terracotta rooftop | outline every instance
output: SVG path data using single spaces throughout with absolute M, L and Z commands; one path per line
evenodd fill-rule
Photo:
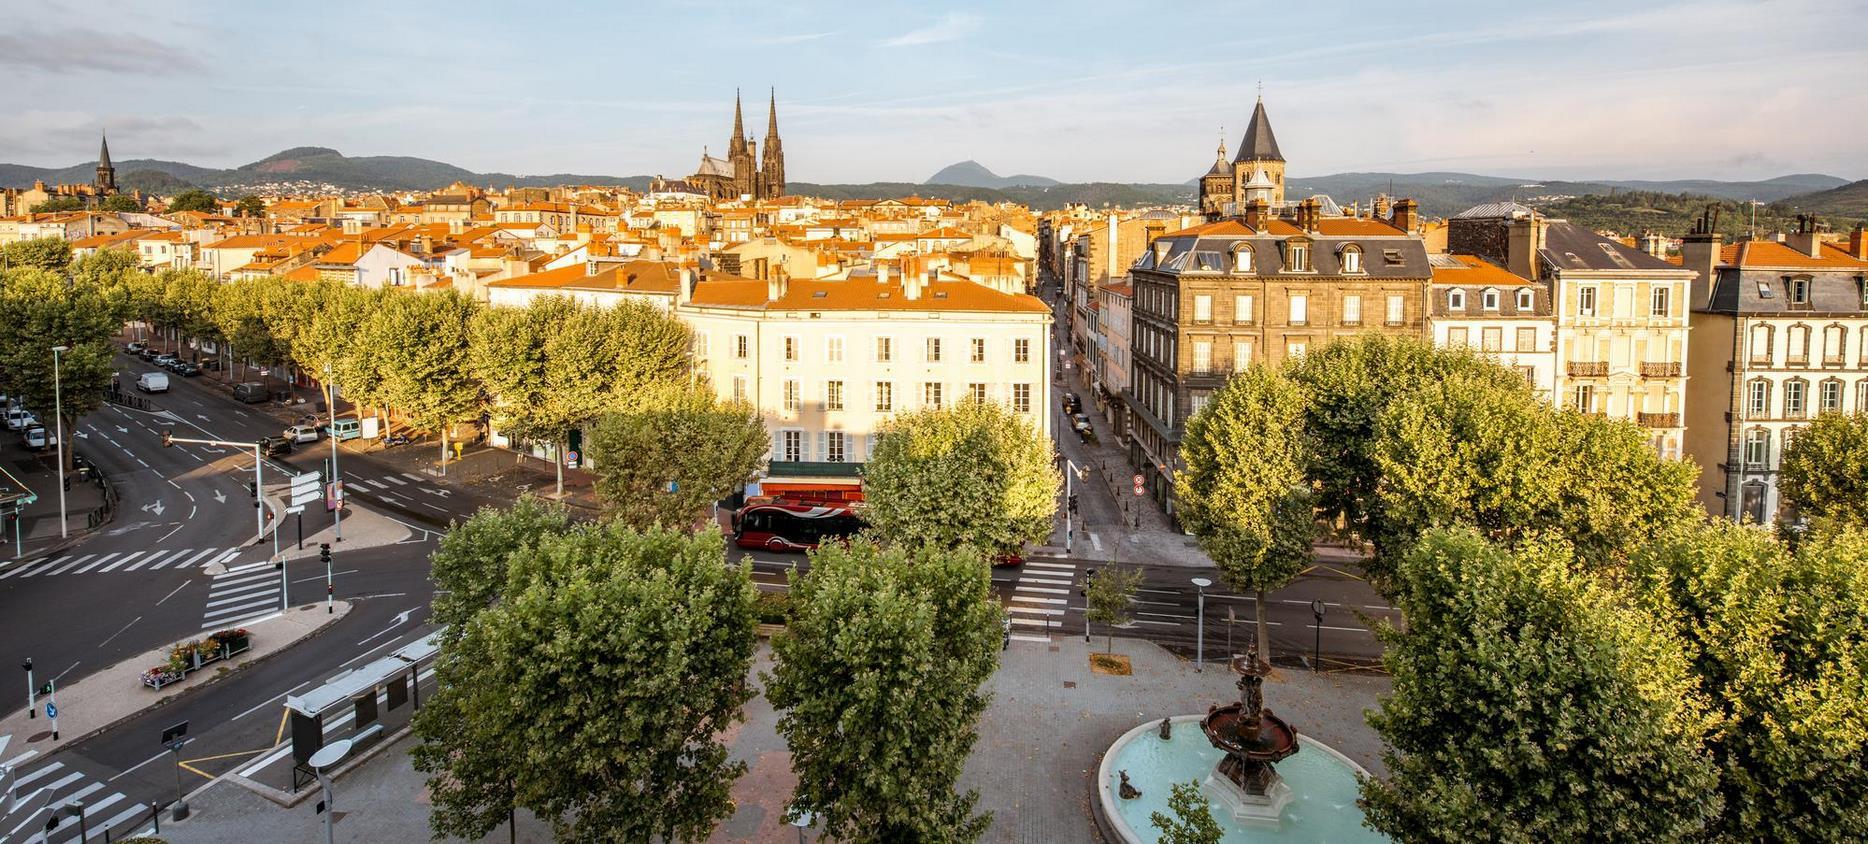
M 908 300 L 899 276 L 892 276 L 888 283 L 859 279 L 840 281 L 791 279 L 783 296 L 776 300 L 768 300 L 769 286 L 766 281 L 736 277 L 710 275 L 698 284 L 692 298 L 695 305 L 758 308 L 770 311 L 854 311 L 867 310 L 1016 313 L 1049 313 L 1049 306 L 1029 295 L 1003 293 L 970 281 L 940 281 L 923 285 L 919 299 Z

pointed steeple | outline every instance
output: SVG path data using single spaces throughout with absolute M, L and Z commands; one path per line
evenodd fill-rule
M 783 149 L 777 126 L 775 87 L 770 92 L 768 119 L 768 129 L 763 144 L 760 168 L 760 184 L 759 193 L 762 198 L 773 198 L 784 195 L 786 181 Z
M 1265 110 L 1261 96 L 1257 101 L 1251 120 L 1234 159 L 1235 162 L 1252 161 L 1285 161 L 1279 149 Z
M 778 136 L 778 131 L 776 115 L 775 86 L 771 91 L 769 105 L 769 109 L 768 128 L 766 137 L 769 149 L 770 141 Z
M 101 141 L 100 144 L 100 151 L 98 163 L 98 168 L 105 168 L 112 167 L 112 164 L 108 148 L 107 137 L 104 133 L 100 132 Z
M 728 150 L 729 157 L 745 153 L 747 149 L 747 137 L 744 130 L 743 113 L 740 93 L 736 88 L 734 124 Z
M 108 195 L 116 192 L 116 186 L 114 176 L 114 166 L 111 161 L 106 138 L 101 133 L 99 157 L 95 172 L 94 187 L 98 193 Z

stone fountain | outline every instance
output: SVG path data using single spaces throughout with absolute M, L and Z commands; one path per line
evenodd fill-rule
M 1239 675 L 1240 700 L 1221 706 L 1210 706 L 1200 725 L 1209 742 L 1225 755 L 1203 783 L 1203 789 L 1218 809 L 1226 810 L 1238 823 L 1267 826 L 1278 826 L 1283 811 L 1294 795 L 1275 769 L 1274 764 L 1299 752 L 1296 730 L 1264 706 L 1262 686 L 1272 667 L 1252 649 L 1233 660 L 1232 667 Z

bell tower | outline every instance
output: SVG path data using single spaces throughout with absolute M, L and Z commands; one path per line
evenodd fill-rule
M 1281 153 L 1264 107 L 1261 94 L 1256 104 L 1249 124 L 1233 162 L 1234 201 L 1242 204 L 1247 198 L 1247 189 L 1251 187 L 1254 196 L 1266 197 L 1274 208 L 1285 203 L 1285 160 Z
M 114 166 L 111 161 L 106 137 L 101 137 L 99 158 L 96 167 L 95 179 L 93 187 L 99 195 L 111 195 L 117 192 L 114 173 Z

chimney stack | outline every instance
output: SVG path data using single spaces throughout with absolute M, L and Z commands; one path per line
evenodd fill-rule
M 1848 251 L 1851 256 L 1860 261 L 1868 261 L 1868 228 L 1859 222 L 1850 234 L 1848 241 Z
M 1797 215 L 1797 231 L 1787 236 L 1785 241 L 1788 246 L 1810 257 L 1820 257 L 1821 237 L 1821 225 L 1813 214 Z
M 924 283 L 921 277 L 904 266 L 902 281 L 904 292 L 904 299 L 910 301 L 916 301 L 920 299 Z
M 1411 198 L 1405 198 L 1395 202 L 1392 215 L 1392 225 L 1406 233 L 1413 233 L 1417 230 L 1419 221 L 1418 208 L 1418 202 Z
M 1320 203 L 1313 197 L 1308 197 L 1299 203 L 1296 210 L 1296 224 L 1299 228 L 1308 233 L 1313 233 L 1317 231 L 1320 215 Z
M 1722 237 L 1717 231 L 1717 210 L 1709 206 L 1694 223 L 1691 230 L 1682 240 L 1681 254 L 1683 268 L 1695 271 L 1697 275 L 1691 283 L 1692 296 L 1691 307 L 1703 307 L 1710 303 L 1715 276 L 1722 249 Z
M 1244 223 L 1255 231 L 1261 231 L 1268 214 L 1269 206 L 1263 199 L 1255 198 L 1246 202 L 1244 206 Z
M 785 297 L 788 292 L 788 275 L 781 267 L 769 274 L 768 281 L 768 301 L 777 301 Z
M 885 260 L 877 260 L 874 267 L 878 284 L 885 285 L 889 283 L 889 273 L 888 262 Z
M 695 284 L 695 275 L 692 269 L 683 267 L 678 272 L 678 283 L 676 297 L 676 304 L 682 306 L 691 302 Z

